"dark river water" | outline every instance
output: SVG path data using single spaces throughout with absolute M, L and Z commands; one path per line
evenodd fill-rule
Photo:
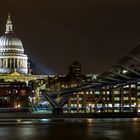
M 136 140 L 140 139 L 140 119 L 138 118 L 128 119 L 122 118 L 120 119 L 6 119 L 0 120 L 0 140 Z

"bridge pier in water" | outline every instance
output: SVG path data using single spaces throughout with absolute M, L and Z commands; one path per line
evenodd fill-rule
M 63 109 L 58 107 L 59 108 L 53 108 L 52 114 L 54 117 L 58 117 L 63 115 Z

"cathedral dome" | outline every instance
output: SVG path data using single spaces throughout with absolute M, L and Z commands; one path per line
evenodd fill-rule
M 14 34 L 16 33 L 10 32 L 9 33 L 5 33 L 4 35 L 0 37 L 0 49 L 3 49 L 1 48 L 6 49 L 10 48 L 13 49 L 22 49 L 23 51 L 23 46 L 21 40 Z
M 23 53 L 24 51 L 23 46 L 21 41 L 16 35 L 13 30 L 13 26 L 11 20 L 10 14 L 9 13 L 7 22 L 6 26 L 6 30 L 4 35 L 0 37 L 0 53 L 4 53 L 9 52 L 7 53 L 12 52 L 16 52 Z
M 6 25 L 6 30 L 4 35 L 0 37 L 0 73 L 5 73 L 3 74 L 10 73 L 11 73 L 15 71 L 15 70 L 19 73 L 23 74 L 27 74 L 28 72 L 28 58 L 26 54 L 24 54 L 24 49 L 21 41 L 16 35 L 13 30 L 13 27 L 10 15 L 9 13 Z

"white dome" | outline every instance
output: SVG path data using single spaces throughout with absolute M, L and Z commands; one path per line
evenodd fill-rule
M 12 32 L 8 32 L 10 33 L 5 33 L 4 35 L 0 37 L 0 49 L 9 49 L 7 48 L 12 49 L 19 49 L 24 50 L 23 47 L 21 40 Z

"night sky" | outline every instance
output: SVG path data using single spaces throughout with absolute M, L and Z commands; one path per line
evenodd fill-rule
M 5 30 L 5 25 L 7 18 L 8 10 L 11 14 L 14 27 L 14 30 L 17 35 L 22 41 L 24 46 L 25 52 L 32 61 L 35 62 L 39 70 L 47 74 L 51 72 L 58 74 L 63 74 L 68 72 L 68 67 L 73 61 L 78 60 L 82 65 L 82 73 L 100 73 L 108 69 L 113 65 L 119 61 L 126 53 L 135 47 L 140 43 L 140 0 L 130 0 L 8 0 L 4 0 L 0 2 L 0 33 L 2 36 Z

